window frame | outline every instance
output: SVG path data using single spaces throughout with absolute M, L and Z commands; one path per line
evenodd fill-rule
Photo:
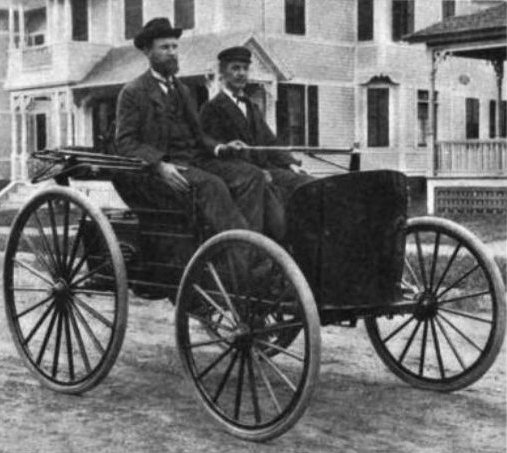
M 195 0 L 174 0 L 173 7 L 174 27 L 183 29 L 184 30 L 191 30 L 195 28 L 196 24 Z M 177 14 L 178 14 L 177 5 L 188 5 L 191 4 L 191 19 L 188 25 L 186 22 L 182 24 L 178 19 Z M 187 21 L 188 21 L 188 17 L 184 16 Z
M 456 1 L 454 0 L 442 0 L 442 19 L 444 20 L 448 18 L 453 17 L 456 15 Z
M 281 142 L 287 145 L 298 146 L 319 146 L 320 140 L 319 90 L 319 85 L 291 84 L 284 84 L 278 84 L 278 99 L 276 105 L 276 115 L 277 135 Z M 302 98 L 299 102 L 299 107 L 297 110 L 301 116 L 298 126 L 299 130 L 296 137 L 300 140 L 291 141 L 289 137 L 293 136 L 290 130 L 289 106 L 290 104 L 289 97 L 290 90 L 294 90 L 298 91 Z
M 72 31 L 71 29 L 72 37 L 72 41 L 85 42 L 90 41 L 90 33 L 89 6 L 89 0 L 71 0 L 71 23 Z M 75 4 L 79 2 L 84 5 L 84 10 L 85 14 L 79 14 L 75 13 Z M 83 34 L 78 34 L 75 25 L 78 23 L 85 24 L 85 29 L 81 33 Z M 77 18 L 81 18 L 83 21 L 77 22 Z
M 307 29 L 307 15 L 308 11 L 307 4 L 306 0 L 285 0 L 284 5 L 285 29 L 285 34 L 299 36 L 305 36 Z M 298 8 L 295 12 L 293 11 L 294 18 L 301 12 L 297 10 L 302 10 L 303 21 L 291 21 L 289 13 L 291 8 Z M 294 23 L 297 23 L 298 27 L 295 27 Z M 296 3 L 302 3 L 299 5 Z
M 465 100 L 465 136 L 467 140 L 475 140 L 480 138 L 480 98 L 468 97 Z M 476 126 L 474 120 L 474 119 L 477 119 Z
M 375 24 L 374 15 L 375 11 L 374 0 L 358 0 L 357 5 L 357 39 L 359 42 L 370 41 L 374 40 L 374 36 Z M 364 11 L 364 8 L 360 8 L 364 2 L 369 9 L 369 14 L 365 16 L 361 15 L 361 10 Z M 366 27 L 361 27 L 361 24 L 365 24 L 364 19 L 367 19 Z
M 391 131 L 390 117 L 391 109 L 391 90 L 389 86 L 368 86 L 366 89 L 366 142 L 368 148 L 386 148 L 390 147 L 391 139 L 390 135 Z M 374 91 L 387 93 L 387 98 L 385 103 L 387 115 L 385 115 L 387 127 L 382 127 L 378 121 L 374 122 L 377 127 L 375 134 L 371 131 L 374 131 L 369 127 L 373 124 L 371 120 L 372 116 L 373 116 L 370 107 L 372 100 L 370 96 Z M 385 131 L 384 140 L 378 140 L 378 136 L 382 135 L 380 131 Z M 382 117 L 378 114 L 379 106 L 376 109 L 375 115 L 377 119 Z
M 143 26 L 144 14 L 144 4 L 143 0 L 124 0 L 123 4 L 124 8 L 124 18 L 123 16 L 124 24 L 124 39 L 129 40 L 133 39 Z M 139 18 L 139 20 L 137 21 L 135 30 L 129 28 L 128 23 L 128 15 L 130 11 L 134 11 L 133 17 Z M 132 1 L 138 2 L 133 6 L 126 6 L 129 1 L 134 2 Z
M 397 42 L 402 40 L 402 37 L 413 32 L 415 28 L 415 0 L 392 0 L 391 15 L 392 20 L 391 29 L 392 41 Z

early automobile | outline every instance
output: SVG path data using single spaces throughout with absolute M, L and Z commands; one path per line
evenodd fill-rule
M 288 207 L 288 233 L 283 245 L 253 231 L 233 230 L 213 235 L 205 226 L 190 197 L 185 207 L 175 204 L 160 212 L 134 205 L 127 209 L 101 209 L 68 183 L 73 179 L 119 178 L 127 172 L 144 171 L 144 163 L 136 159 L 94 153 L 91 149 L 72 147 L 38 152 L 33 156 L 48 165 L 34 177 L 34 182 L 53 179 L 59 184 L 45 186 L 27 201 L 13 222 L 5 254 L 4 287 L 6 315 L 16 347 L 33 375 L 45 386 L 62 393 L 79 394 L 91 389 L 105 378 L 118 357 L 127 326 L 129 293 L 146 299 L 169 298 L 175 305 L 176 343 L 184 369 L 201 404 L 224 429 L 241 438 L 262 442 L 280 435 L 294 425 L 307 408 L 318 378 L 321 352 L 320 325 L 355 326 L 358 319 L 364 319 L 368 335 L 381 360 L 400 378 L 416 388 L 433 391 L 456 391 L 474 383 L 490 368 L 501 347 L 505 331 L 505 291 L 499 270 L 478 237 L 452 221 L 434 217 L 407 218 L 407 179 L 396 171 L 352 171 L 311 181 L 294 192 Z

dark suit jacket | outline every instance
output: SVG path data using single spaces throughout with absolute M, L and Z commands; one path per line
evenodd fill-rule
M 212 138 L 205 136 L 200 126 L 196 107 L 190 95 L 188 87 L 175 78 L 175 84 L 184 102 L 186 118 L 197 142 L 195 149 L 176 150 L 173 154 L 167 156 L 167 150 L 170 145 L 169 129 L 166 122 L 171 120 L 171 115 L 167 108 L 167 104 L 163 98 L 164 94 L 151 72 L 147 71 L 139 77 L 124 86 L 120 93 L 117 108 L 117 120 L 116 137 L 118 153 L 125 156 L 141 158 L 153 165 L 168 157 L 172 160 L 189 163 L 200 157 L 213 155 L 213 150 L 218 143 Z
M 230 98 L 227 94 L 221 92 L 202 106 L 200 117 L 203 131 L 216 140 L 221 143 L 226 143 L 233 140 L 240 140 L 251 146 L 272 146 L 277 144 L 277 139 L 265 121 L 260 110 L 255 103 L 249 100 L 249 105 L 251 110 L 254 125 L 252 134 L 247 120 L 239 108 Z M 275 167 L 287 168 L 290 164 L 298 162 L 288 153 L 280 152 L 264 152 L 260 153 L 256 152 L 250 156 L 250 161 L 264 168 L 271 168 Z

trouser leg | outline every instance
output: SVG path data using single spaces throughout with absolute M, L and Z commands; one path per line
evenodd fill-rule
M 215 175 L 222 179 L 229 190 L 231 195 L 243 217 L 245 218 L 250 229 L 257 231 L 262 232 L 264 228 L 264 210 L 266 185 L 265 176 L 259 168 L 253 165 L 238 159 L 223 160 L 217 159 L 207 159 L 201 161 L 196 164 L 199 168 Z
M 301 185 L 314 180 L 315 178 L 306 174 L 299 174 L 287 169 L 281 169 L 277 168 L 275 169 L 270 169 L 269 171 L 273 180 L 272 183 L 276 188 L 282 200 L 284 206 L 286 206 L 293 192 Z

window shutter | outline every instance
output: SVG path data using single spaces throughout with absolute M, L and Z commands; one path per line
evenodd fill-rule
M 489 136 L 490 138 L 494 138 L 496 133 L 496 101 L 492 100 L 490 100 L 489 107 Z
M 313 85 L 308 87 L 308 146 L 319 146 L 319 114 L 318 91 L 318 86 Z

